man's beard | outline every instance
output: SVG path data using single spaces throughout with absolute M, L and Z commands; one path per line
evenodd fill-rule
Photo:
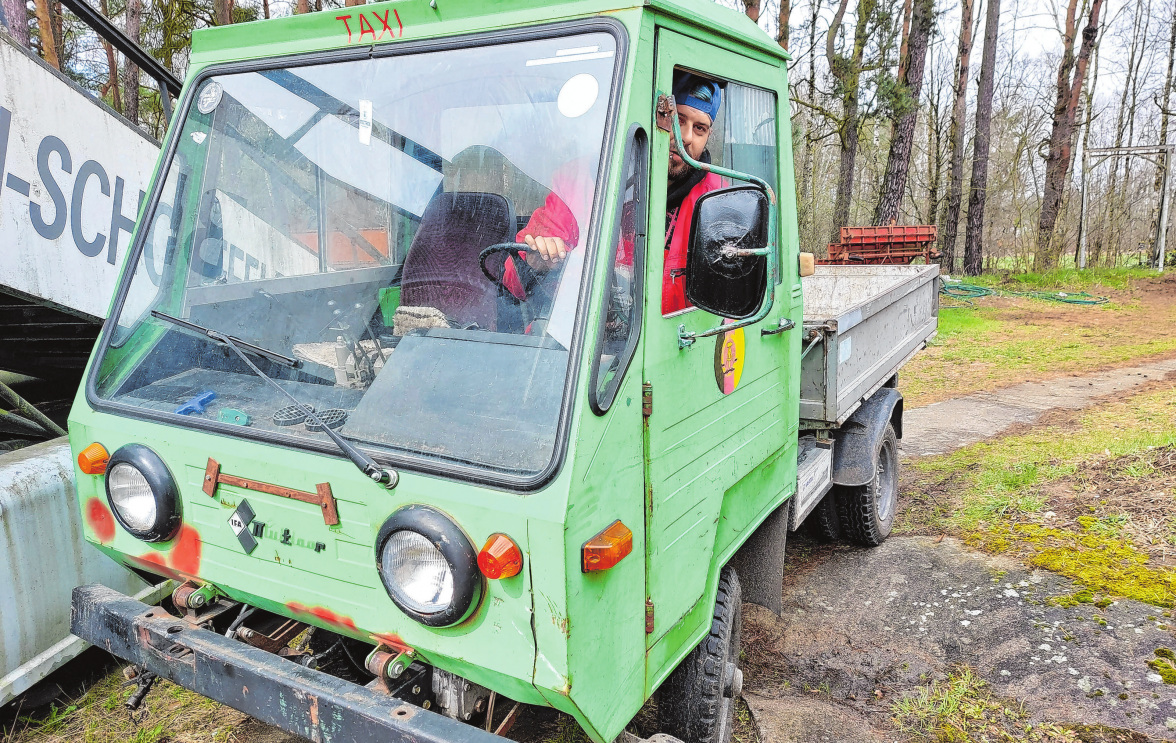
M 668 171 L 668 176 L 670 181 L 678 181 L 685 177 L 689 174 L 691 167 L 684 159 L 680 159 L 676 164 L 671 156 Z M 676 147 L 671 144 L 671 155 L 677 152 Z

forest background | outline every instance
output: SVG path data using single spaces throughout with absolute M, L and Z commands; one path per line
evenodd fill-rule
M 789 66 L 799 222 L 803 249 L 823 255 L 845 225 L 933 224 L 938 226 L 938 247 L 944 272 L 1040 271 L 1076 264 L 1080 235 L 1082 152 L 1096 148 L 1162 145 L 1169 143 L 1176 33 L 1176 0 L 717 0 L 749 16 L 793 56 Z M 0 0 L 0 25 L 45 60 L 152 135 L 162 137 L 165 127 L 156 84 L 55 0 Z M 1087 265 L 1109 267 L 1144 265 L 1155 259 L 1165 156 L 1152 154 L 1090 162 L 1086 184 Z M 193 30 L 361 3 L 365 0 L 91 0 L 92 4 L 181 78 L 185 75 Z M 1176 240 L 1168 239 L 1170 264 L 1176 255 Z

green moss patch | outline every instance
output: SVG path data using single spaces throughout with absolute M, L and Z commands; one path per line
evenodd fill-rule
M 1089 590 L 1112 596 L 1119 596 L 1163 607 L 1172 607 L 1176 602 L 1176 570 L 1160 567 L 1150 567 L 1148 557 L 1130 545 L 1092 532 L 1077 533 L 1030 523 L 1021 523 L 1010 526 L 998 526 L 989 531 L 975 531 L 965 536 L 967 543 L 990 552 L 1013 553 L 1032 566 L 1044 568 L 1078 581 Z M 1095 600 L 1091 595 L 1091 601 L 1103 609 L 1112 602 L 1106 598 Z

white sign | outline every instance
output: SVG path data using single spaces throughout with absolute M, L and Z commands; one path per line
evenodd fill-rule
M 159 146 L 0 33 L 0 287 L 59 305 L 74 312 L 101 319 L 106 316 L 138 212 L 159 153 Z

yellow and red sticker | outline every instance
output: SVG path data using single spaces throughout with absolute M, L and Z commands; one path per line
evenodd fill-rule
M 717 384 L 722 394 L 730 394 L 736 390 L 739 384 L 743 369 L 746 349 L 744 330 L 741 328 L 725 332 L 717 337 L 714 364 Z

